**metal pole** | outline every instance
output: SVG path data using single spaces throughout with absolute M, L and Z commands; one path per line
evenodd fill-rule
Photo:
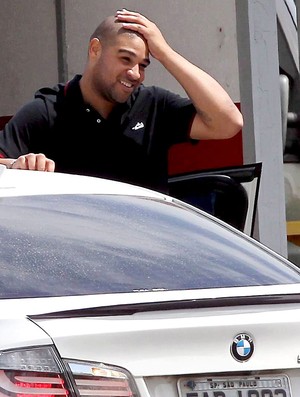
M 55 0 L 56 17 L 57 37 L 58 64 L 58 73 L 59 81 L 64 82 L 68 80 L 68 75 L 67 52 L 66 34 L 65 17 L 65 0 Z

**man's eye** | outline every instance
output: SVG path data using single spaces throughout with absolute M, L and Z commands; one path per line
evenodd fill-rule
M 130 58 L 124 57 L 122 59 L 124 63 L 128 63 L 126 64 L 130 63 L 131 59 L 130 61 Z

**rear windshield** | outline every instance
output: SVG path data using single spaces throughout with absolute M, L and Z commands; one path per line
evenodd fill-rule
M 287 262 L 279 259 L 246 239 L 212 221 L 195 211 L 164 201 L 143 198 L 122 196 L 82 195 L 44 196 L 5 198 L 0 199 L 1 248 L 0 269 L 0 298 L 56 296 L 135 291 L 169 290 L 297 283 L 300 279 L 299 271 Z

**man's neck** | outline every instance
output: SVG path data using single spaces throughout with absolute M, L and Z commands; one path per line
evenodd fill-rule
M 94 109 L 105 119 L 107 119 L 115 107 L 116 105 L 102 98 L 93 91 L 90 87 L 88 83 L 83 75 L 79 82 L 80 87 L 84 102 L 90 105 Z

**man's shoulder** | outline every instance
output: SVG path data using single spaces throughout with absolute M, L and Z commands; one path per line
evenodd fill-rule
M 150 95 L 155 97 L 156 96 L 161 95 L 165 95 L 171 92 L 161 87 L 155 85 L 147 86 L 143 85 L 138 86 L 140 87 L 136 90 L 136 94 L 139 95 Z
M 52 102 L 57 100 L 57 98 L 63 94 L 63 92 L 65 84 L 60 83 L 52 87 L 43 87 L 36 91 L 34 97 L 35 99 L 39 99 L 48 100 L 52 101 Z
M 167 89 L 154 85 L 150 86 L 146 86 L 142 85 L 133 93 L 131 100 L 132 100 L 131 104 L 144 106 L 149 107 L 154 103 L 158 106 L 176 108 L 185 106 L 189 105 L 189 107 L 192 103 L 190 99 L 182 96 Z
M 80 75 L 76 75 L 75 77 L 67 82 L 62 83 L 58 83 L 55 85 L 51 87 L 43 87 L 41 88 L 37 91 L 36 92 L 34 96 L 35 99 L 41 99 L 47 102 L 54 103 L 56 103 L 63 100 L 66 96 L 67 94 L 67 90 L 69 93 L 71 85 L 72 86 L 79 85 L 79 81 L 81 77 Z
M 138 88 L 132 95 L 131 100 L 134 102 L 142 102 L 147 101 L 147 103 L 154 102 L 159 102 L 164 100 L 169 97 L 175 96 L 175 94 L 161 87 L 153 85 L 149 86 L 142 85 L 138 87 Z

